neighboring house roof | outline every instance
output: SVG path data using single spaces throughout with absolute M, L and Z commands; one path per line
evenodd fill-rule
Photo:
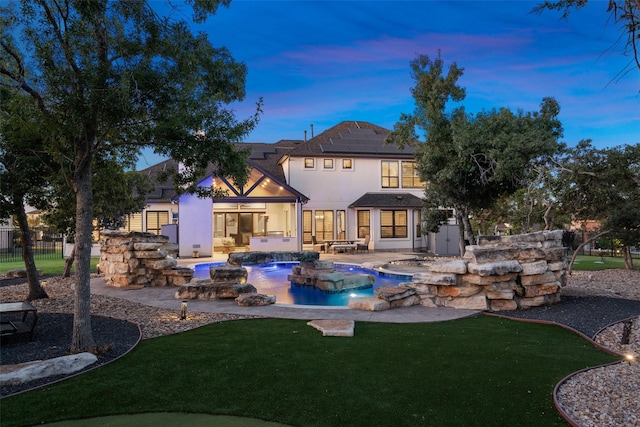
M 408 145 L 401 150 L 394 144 L 384 144 L 384 140 L 391 131 L 368 122 L 348 121 L 343 121 L 290 150 L 288 155 L 292 157 L 346 156 L 351 157 L 394 157 L 411 158 L 415 156 L 416 148 Z
M 408 208 L 422 208 L 422 199 L 410 193 L 366 193 L 348 206 L 351 208 L 391 208 L 395 207 Z

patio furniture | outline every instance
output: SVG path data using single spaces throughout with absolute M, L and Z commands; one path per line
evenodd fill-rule
M 38 319 L 37 310 L 33 305 L 26 301 L 20 302 L 0 303 L 0 316 L 2 316 L 2 320 L 0 322 L 0 334 L 2 337 L 28 333 L 31 341 L 33 337 L 33 331 L 36 325 Z M 21 320 L 8 320 L 11 318 L 5 315 L 17 315 L 21 315 Z M 31 322 L 27 322 L 27 317 L 32 317 Z
M 318 248 L 319 246 L 319 251 L 327 253 L 327 244 L 323 242 L 322 243 L 318 243 L 318 242 L 315 235 L 310 236 L 312 237 L 313 250 L 315 251 L 317 246 Z
M 359 241 L 356 245 L 356 251 L 367 251 L 367 253 L 369 249 L 368 248 L 370 240 L 370 235 L 366 235 L 363 243 L 359 243 Z

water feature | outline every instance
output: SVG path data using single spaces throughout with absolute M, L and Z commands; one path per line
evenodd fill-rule
M 374 296 L 374 289 L 383 286 L 397 286 L 403 282 L 411 281 L 411 276 L 390 274 L 362 268 L 356 265 L 336 263 L 334 268 L 338 271 L 373 274 L 375 278 L 375 282 L 372 288 L 355 290 L 341 293 L 326 293 L 317 289 L 308 287 L 292 286 L 287 277 L 291 272 L 291 268 L 297 262 L 279 262 L 260 265 L 243 265 L 248 271 L 247 283 L 254 285 L 259 293 L 270 295 L 276 295 L 276 303 L 285 304 L 327 306 L 347 306 L 350 299 L 356 297 Z M 222 265 L 226 263 L 202 263 L 194 266 L 194 278 L 209 278 L 209 267 Z

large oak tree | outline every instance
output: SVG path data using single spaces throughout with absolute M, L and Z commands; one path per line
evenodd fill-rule
M 422 54 L 410 63 L 415 85 L 411 91 L 415 101 L 415 108 L 412 114 L 402 114 L 387 140 L 399 144 L 417 144 L 416 162 L 420 178 L 428 183 L 425 193 L 426 208 L 431 211 L 444 208 L 454 208 L 462 228 L 460 250 L 464 254 L 465 239 L 472 244 L 475 240 L 469 217 L 475 212 L 491 207 L 499 198 L 513 193 L 524 186 L 534 167 L 545 162 L 562 147 L 558 140 L 562 134 L 562 128 L 558 116 L 560 108 L 554 98 L 544 98 L 539 111 L 529 112 L 518 111 L 514 112 L 506 108 L 494 109 L 469 115 L 461 104 L 465 97 L 465 90 L 457 82 L 464 72 L 453 62 L 445 72 L 445 63 L 439 55 L 434 60 Z M 425 133 L 425 143 L 418 143 L 417 128 Z M 438 228 L 438 223 L 427 226 L 432 232 Z M 438 220 L 438 215 L 428 214 L 427 218 Z
M 75 245 L 76 275 L 72 352 L 91 351 L 95 348 L 90 323 L 90 256 L 94 215 L 93 182 L 95 159 L 131 160 L 144 148 L 151 147 L 156 153 L 172 157 L 183 164 L 181 171 L 174 171 L 175 181 L 184 192 L 194 190 L 206 167 L 213 162 L 219 175 L 232 177 L 239 185 L 247 181 L 246 153 L 235 150 L 233 143 L 243 138 L 256 124 L 260 108 L 259 102 L 255 116 L 239 121 L 228 104 L 244 99 L 246 66 L 234 60 L 228 49 L 214 47 L 205 34 L 193 34 L 187 22 L 160 15 L 146 1 L 108 0 L 75 1 L 71 0 L 24 0 L 0 4 L 0 84 L 11 90 L 29 95 L 36 108 L 46 150 L 58 166 L 76 201 Z M 229 0 L 190 1 L 195 22 L 204 22 L 220 5 L 229 6 Z

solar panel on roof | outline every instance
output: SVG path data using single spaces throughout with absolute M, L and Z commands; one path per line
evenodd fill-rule
M 375 130 L 370 128 L 348 128 L 349 132 L 353 134 L 375 134 Z

